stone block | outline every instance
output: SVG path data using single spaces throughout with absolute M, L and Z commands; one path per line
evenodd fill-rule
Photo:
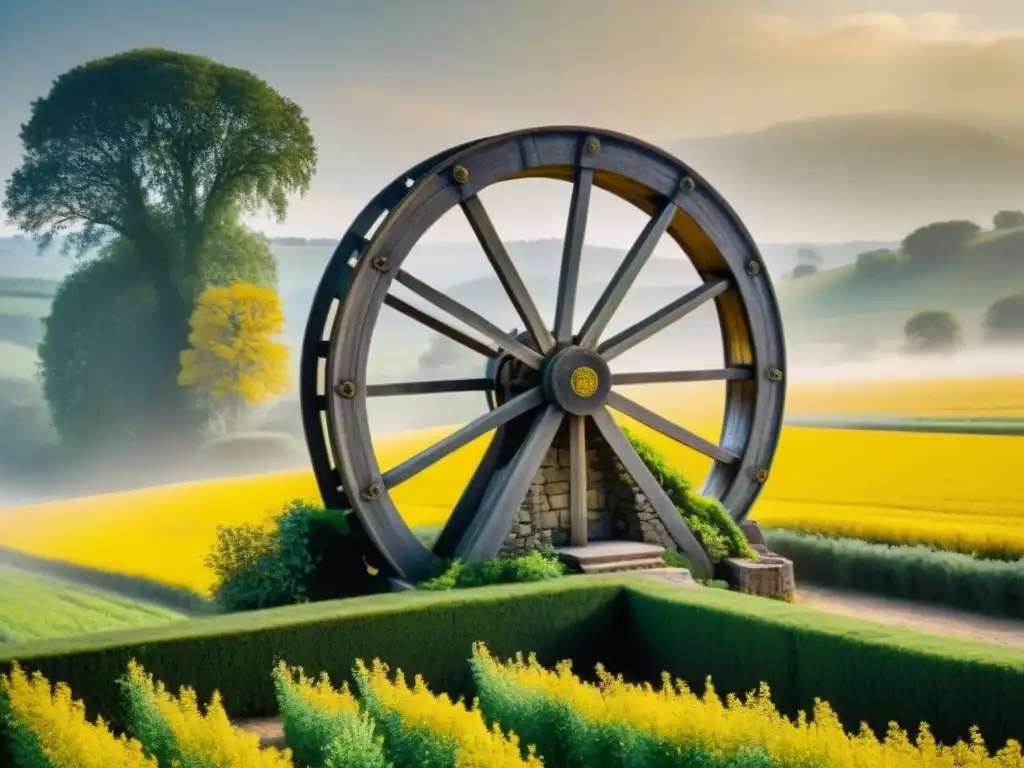
M 553 511 L 542 512 L 539 519 L 541 528 L 550 530 L 558 527 L 559 523 L 558 512 Z
M 723 561 L 726 578 L 732 589 L 742 592 L 769 597 L 786 598 L 795 591 L 795 581 L 792 561 L 782 557 L 768 556 L 752 560 L 728 558 Z
M 524 523 L 531 523 L 531 511 L 527 508 L 520 508 L 518 515 L 519 522 Z
M 545 487 L 546 493 L 550 495 L 567 494 L 570 490 L 570 482 L 548 482 Z
M 520 524 L 519 527 L 518 534 L 521 536 L 528 536 L 532 531 L 532 525 L 528 523 L 526 524 Z
M 560 510 L 569 508 L 569 495 L 567 494 L 558 494 L 549 496 L 548 499 L 550 506 L 552 510 Z
M 570 453 L 568 449 L 559 448 L 557 451 L 557 462 L 560 467 L 568 468 L 570 465 Z
M 568 468 L 564 467 L 551 467 L 544 470 L 544 475 L 546 482 L 566 482 L 570 480 L 570 472 Z

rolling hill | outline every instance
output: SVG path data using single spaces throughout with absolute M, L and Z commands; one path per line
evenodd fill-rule
M 825 117 L 782 124 L 751 134 L 661 142 L 664 146 L 699 171 L 728 199 L 759 241 L 790 240 L 792 231 L 816 239 L 841 240 L 871 235 L 897 238 L 927 222 L 965 217 L 985 224 L 997 209 L 1024 209 L 1024 149 L 1019 141 L 949 119 L 902 113 L 884 113 Z

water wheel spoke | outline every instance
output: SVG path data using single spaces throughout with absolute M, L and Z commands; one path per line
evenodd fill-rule
M 611 360 L 653 336 L 730 288 L 730 281 L 721 278 L 711 280 L 661 308 L 640 321 L 600 344 L 598 351 L 607 362 Z
M 472 310 L 400 269 L 395 279 L 401 284 L 428 302 L 441 309 L 488 338 L 525 364 L 534 369 L 538 369 L 543 361 L 542 356 Z
M 587 542 L 588 509 L 587 504 L 587 478 L 585 416 L 570 415 L 568 420 L 570 469 L 569 484 L 570 538 L 572 546 L 584 546 Z
M 682 427 L 622 395 L 613 391 L 609 395 L 607 401 L 608 406 L 630 417 L 656 431 L 713 459 L 728 464 L 738 460 L 738 456 Z
M 576 172 L 567 221 L 557 293 L 555 316 L 555 337 L 560 344 L 570 343 L 573 335 L 573 320 L 582 250 L 585 239 L 585 234 L 593 182 L 593 168 L 579 168 Z
M 595 424 L 609 446 L 639 489 L 647 498 L 651 506 L 671 537 L 688 557 L 697 577 L 711 577 L 713 568 L 706 552 L 699 542 L 673 502 L 659 484 L 630 443 L 621 429 L 615 422 L 607 408 L 602 408 L 592 415 Z
M 580 331 L 580 345 L 590 348 L 596 347 L 601 335 L 632 286 L 641 269 L 651 255 L 659 240 L 669 226 L 677 210 L 676 203 L 669 201 L 657 216 L 650 219 L 628 252 L 620 266 L 589 314 Z
M 627 373 L 613 373 L 611 378 L 613 386 L 624 386 L 640 384 L 692 382 L 743 380 L 748 380 L 754 377 L 752 366 L 733 366 L 726 368 L 668 371 L 631 372 Z
M 547 353 L 554 345 L 554 339 L 541 316 L 517 269 L 516 269 L 479 196 L 474 195 L 462 201 L 460 205 L 467 219 L 506 293 L 529 333 L 542 352 Z
M 455 432 L 384 473 L 382 479 L 384 486 L 390 489 L 409 479 L 465 445 L 521 415 L 542 405 L 545 397 L 539 388 L 533 388 L 511 399 L 499 407 L 480 416 Z
M 565 416 L 565 412 L 554 405 L 548 405 L 546 409 L 539 412 L 527 436 L 508 465 L 496 473 L 492 485 L 484 496 L 478 511 L 455 550 L 455 557 L 467 562 L 489 557 L 499 551 L 511 527 L 513 521 L 548 451 Z
M 460 344 L 477 353 L 489 358 L 495 358 L 498 354 L 497 350 L 458 330 L 430 314 L 390 294 L 384 298 L 384 304 L 396 310 L 427 327 Z
M 485 377 L 468 379 L 404 382 L 369 385 L 365 388 L 368 397 L 397 396 L 403 395 L 430 394 L 485 391 L 494 391 L 494 381 Z

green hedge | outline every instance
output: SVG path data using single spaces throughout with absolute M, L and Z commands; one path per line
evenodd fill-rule
M 718 692 L 746 693 L 766 681 L 780 711 L 794 716 L 798 709 L 811 710 L 815 697 L 827 700 L 838 713 L 847 729 L 855 731 L 863 720 L 879 734 L 885 734 L 887 723 L 894 720 L 913 733 L 921 721 L 928 722 L 937 738 L 945 744 L 968 738 L 970 726 L 977 725 L 989 745 L 1001 746 L 1009 738 L 1024 739 L 1024 652 L 1006 647 L 935 636 L 832 615 L 802 606 L 721 590 L 681 590 L 668 584 L 638 581 L 627 590 L 628 625 L 633 626 L 632 657 L 638 663 L 632 673 L 651 680 L 663 670 L 687 681 L 697 691 L 703 690 L 703 680 L 710 674 Z
M 936 550 L 923 546 L 897 546 L 775 529 L 764 532 L 772 550 L 792 560 L 797 578 L 802 582 L 856 590 L 891 597 L 936 603 L 985 614 L 1018 618 L 1024 616 L 1024 560 L 1013 562 L 979 559 L 965 554 Z
M 457 696 L 474 694 L 469 659 L 472 642 L 482 639 L 499 658 L 533 650 L 546 666 L 570 657 L 577 672 L 586 676 L 598 661 L 630 678 L 657 680 L 663 669 L 688 681 L 698 691 L 709 674 L 720 692 L 746 693 L 766 681 L 778 707 L 788 714 L 811 709 L 815 696 L 830 701 L 851 730 L 865 720 L 880 734 L 891 719 L 914 732 L 922 719 L 945 744 L 967 737 L 969 727 L 977 724 L 990 745 L 1024 737 L 1024 653 L 1005 647 L 932 636 L 820 612 L 807 607 L 715 589 L 685 589 L 644 575 L 572 576 L 550 581 L 431 593 L 409 592 L 280 608 L 201 619 L 190 623 L 0 648 L 0 673 L 15 659 L 55 681 L 66 681 L 91 710 L 121 725 L 116 680 L 132 657 L 169 686 L 193 685 L 202 701 L 221 689 L 228 712 L 235 717 L 263 717 L 277 711 L 270 672 L 279 659 L 308 670 L 326 671 L 336 683 L 351 678 L 353 660 L 379 657 L 394 668 L 422 673 L 431 688 Z
M 235 717 L 259 717 L 277 714 L 271 671 L 280 659 L 309 670 L 326 671 L 336 683 L 349 678 L 355 658 L 380 658 L 394 667 L 420 672 L 431 685 L 456 695 L 472 693 L 472 675 L 467 661 L 473 641 L 482 639 L 497 652 L 510 655 L 524 647 L 553 662 L 562 657 L 582 658 L 589 667 L 606 657 L 615 665 L 614 631 L 624 604 L 620 581 L 580 576 L 529 585 L 510 585 L 438 593 L 406 592 L 292 606 L 199 619 L 194 622 L 28 644 L 11 644 L 0 647 L 0 673 L 6 673 L 15 659 L 29 670 L 38 669 L 51 681 L 66 681 L 76 696 L 84 699 L 91 716 L 99 714 L 116 726 L 122 725 L 116 681 L 132 657 L 173 691 L 182 685 L 193 685 L 201 701 L 207 701 L 215 688 L 222 691 L 225 709 Z

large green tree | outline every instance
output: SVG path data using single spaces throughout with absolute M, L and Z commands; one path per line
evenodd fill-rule
M 186 347 L 189 319 L 197 296 L 210 281 L 212 267 L 205 244 L 214 229 L 235 220 L 240 214 L 269 209 L 279 220 L 285 216 L 289 194 L 307 192 L 317 155 L 307 121 L 300 108 L 253 74 L 197 56 L 156 49 L 139 49 L 82 64 L 57 78 L 46 96 L 33 102 L 29 121 L 21 127 L 24 159 L 7 182 L 4 206 L 12 223 L 46 243 L 61 234 L 68 250 L 83 253 L 114 238 L 131 246 L 129 252 L 152 292 L 157 317 L 149 340 L 160 370 L 148 395 L 151 405 L 151 425 L 158 434 L 183 421 L 185 410 L 184 392 L 176 383 L 179 352 Z

